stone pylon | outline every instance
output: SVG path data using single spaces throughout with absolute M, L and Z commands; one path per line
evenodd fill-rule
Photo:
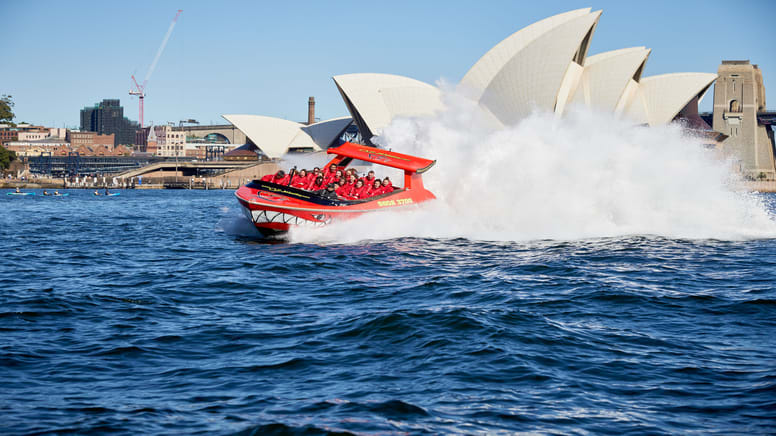
M 746 178 L 776 180 L 776 169 L 774 159 L 773 133 L 768 126 L 758 124 L 757 113 L 765 111 L 766 105 L 761 69 L 747 61 L 723 61 L 718 70 L 718 76 L 714 90 L 713 129 L 728 136 L 722 144 L 722 150 L 737 160 L 738 169 Z

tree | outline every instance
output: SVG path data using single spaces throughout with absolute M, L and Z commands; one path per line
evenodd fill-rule
M 0 98 L 0 123 L 9 123 L 14 126 L 13 120 L 15 115 L 12 111 L 14 104 L 11 95 L 3 95 Z
M 0 169 L 7 169 L 12 161 L 16 159 L 16 153 L 8 150 L 2 146 L 0 146 Z

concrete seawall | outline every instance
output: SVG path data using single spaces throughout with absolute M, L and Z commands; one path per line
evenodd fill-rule
M 117 176 L 105 176 L 105 183 L 112 189 L 119 189 L 127 187 L 132 187 L 140 189 L 161 189 L 168 187 L 203 189 L 234 189 L 254 179 L 259 179 L 264 175 L 274 173 L 280 168 L 277 164 L 264 162 L 245 168 L 238 169 L 214 176 L 206 177 L 197 177 L 183 176 L 181 172 L 169 171 L 156 171 L 140 179 L 137 177 L 125 178 Z M 24 180 L 14 179 L 0 179 L 0 189 L 61 189 L 65 188 L 76 189 L 93 189 L 105 186 L 100 177 L 97 182 L 92 178 L 85 184 L 81 178 L 78 184 L 67 182 L 65 180 L 56 178 L 38 177 Z M 112 184 L 115 177 L 117 181 L 117 185 Z
M 767 193 L 771 193 L 776 192 L 776 181 L 747 181 L 742 183 L 738 186 L 742 189 L 748 191 Z

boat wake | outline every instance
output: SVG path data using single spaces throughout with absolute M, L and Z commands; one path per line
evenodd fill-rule
M 672 238 L 733 240 L 776 237 L 776 221 L 760 195 L 738 192 L 732 186 L 731 164 L 703 146 L 698 139 L 687 136 L 679 126 L 636 127 L 611 115 L 576 108 L 561 119 L 546 113 L 535 113 L 515 126 L 493 130 L 477 119 L 478 112 L 463 98 L 449 92 L 446 96 L 448 110 L 432 118 L 396 119 L 377 140 L 384 146 L 398 152 L 437 158 L 437 165 L 424 176 L 426 187 L 438 197 L 437 201 L 411 211 L 377 213 L 318 229 L 294 229 L 290 240 L 297 242 L 350 243 L 362 240 L 407 237 L 452 238 L 462 237 L 474 240 L 512 241 L 546 239 L 566 240 L 633 235 L 651 235 Z

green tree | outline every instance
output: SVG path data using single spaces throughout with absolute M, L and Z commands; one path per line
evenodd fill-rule
M 9 123 L 14 126 L 13 120 L 15 115 L 12 111 L 14 104 L 11 95 L 3 95 L 0 98 L 0 123 Z
M 16 159 L 16 153 L 8 150 L 0 145 L 0 169 L 7 169 L 12 161 Z

